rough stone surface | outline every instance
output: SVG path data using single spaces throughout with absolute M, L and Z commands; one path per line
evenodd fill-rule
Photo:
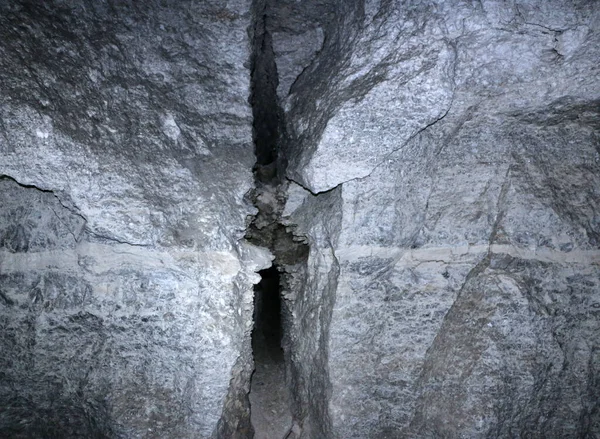
M 194 2 L 122 2 L 81 0 L 72 2 L 0 2 L 0 276 L 0 436 L 15 438 L 170 438 L 247 437 L 250 433 L 247 395 L 252 364 L 250 342 L 253 286 L 260 279 L 254 272 L 271 264 L 268 252 L 242 243 L 247 217 L 256 210 L 243 198 L 253 185 L 252 111 L 249 105 L 251 4 L 249 0 Z
M 291 423 L 286 439 L 483 438 L 600 438 L 600 3 L 592 0 L 431 1 L 351 0 L 69 1 L 31 2 L 26 0 L 0 3 L 0 438 L 252 438 L 248 396 L 252 366 L 253 285 L 274 257 L 281 272 L 284 364 L 291 405 L 279 422 Z M 243 241 L 244 236 L 272 253 Z
M 595 437 L 600 435 L 600 77 L 600 8 L 597 2 L 525 1 L 493 2 L 430 2 L 378 1 L 334 2 L 336 19 L 324 27 L 324 48 L 306 63 L 285 101 L 290 184 L 284 220 L 308 240 L 311 249 L 307 263 L 295 271 L 286 294 L 291 342 L 291 380 L 295 394 L 295 416 L 305 438 Z M 277 58 L 279 72 L 292 70 L 288 55 Z M 310 11 L 313 2 L 302 2 Z

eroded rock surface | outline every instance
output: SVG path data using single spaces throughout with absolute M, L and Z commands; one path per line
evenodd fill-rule
M 243 198 L 253 185 L 252 111 L 249 105 L 251 2 L 119 2 L 82 0 L 73 2 L 1 2 L 0 18 L 0 286 L 0 436 L 16 438 L 136 438 L 247 437 L 250 433 L 247 393 L 251 367 L 252 284 L 260 279 L 254 272 L 271 264 L 267 252 L 239 242 L 245 234 L 246 217 L 256 210 Z
M 252 436 L 247 397 L 251 372 L 252 285 L 274 257 L 281 270 L 283 342 L 292 421 L 288 438 L 592 438 L 600 435 L 600 6 L 594 1 L 529 0 L 493 1 L 282 0 L 179 2 L 121 2 L 81 0 L 73 2 L 3 2 L 0 11 L 0 436 L 19 438 L 243 438 Z M 274 253 L 243 242 L 244 236 Z
M 288 303 L 293 331 L 304 334 L 293 339 L 292 383 L 295 387 L 297 420 L 306 438 L 589 437 L 600 435 L 600 167 L 600 78 L 597 61 L 600 57 L 600 9 L 597 2 L 526 1 L 496 2 L 356 2 L 335 2 L 334 20 L 323 26 L 325 46 L 308 61 L 285 100 L 289 178 L 295 181 L 289 188 L 285 220 L 308 238 L 311 250 L 307 264 L 297 272 Z M 285 55 L 277 59 L 279 71 L 293 69 Z M 318 2 L 302 2 L 309 11 Z

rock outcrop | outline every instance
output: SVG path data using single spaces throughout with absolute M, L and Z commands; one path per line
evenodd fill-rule
M 252 112 L 250 106 L 250 37 L 253 19 L 250 1 L 216 2 L 121 2 L 84 0 L 72 2 L 3 2 L 0 8 L 0 319 L 0 436 L 15 438 L 136 438 L 247 437 L 250 433 L 247 396 L 251 365 L 252 285 L 260 279 L 255 272 L 270 265 L 269 253 L 242 242 L 248 217 L 256 210 L 244 197 L 253 185 Z
M 297 55 L 281 52 L 277 59 L 279 71 L 301 71 L 281 103 L 285 109 L 290 186 L 284 220 L 310 241 L 308 263 L 292 277 L 295 289 L 286 302 L 291 320 L 295 414 L 306 438 L 594 437 L 600 435 L 600 72 L 600 9 L 595 1 L 428 2 L 332 2 L 334 19 L 303 35 L 310 40 Z M 297 15 L 309 16 L 326 2 L 292 3 Z M 324 44 L 308 58 L 305 52 L 322 32 Z M 307 60 L 300 70 L 289 60 Z M 278 33 L 273 31 L 273 47 L 278 47 Z

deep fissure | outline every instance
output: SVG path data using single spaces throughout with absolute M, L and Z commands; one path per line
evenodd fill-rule
M 280 282 L 280 275 L 275 265 L 267 269 L 260 271 L 261 279 L 260 283 L 255 288 L 255 306 L 254 317 L 255 321 L 254 330 L 257 334 L 253 336 L 253 342 L 259 347 L 273 352 L 281 350 L 281 311 Z
M 251 195 L 252 202 L 258 210 L 247 230 L 246 239 L 259 246 L 268 248 L 275 257 L 272 267 L 261 271 L 261 281 L 254 287 L 254 325 L 252 333 L 252 347 L 255 366 L 250 385 L 250 402 L 251 420 L 256 438 L 282 438 L 288 434 L 293 424 L 289 381 L 285 371 L 289 370 L 290 352 L 284 352 L 284 331 L 282 285 L 285 284 L 286 268 L 306 259 L 308 254 L 308 246 L 296 238 L 280 221 L 286 195 L 286 186 L 283 177 L 285 170 L 285 158 L 280 153 L 284 130 L 283 115 L 277 97 L 278 78 L 271 38 L 267 28 L 267 1 L 255 1 L 255 15 L 252 69 L 252 92 L 250 101 L 253 109 L 253 131 L 256 159 L 254 169 L 255 187 Z
M 260 272 L 262 280 L 255 287 L 254 312 L 254 327 L 252 335 L 252 346 L 255 368 L 251 381 L 251 391 L 250 396 L 251 418 L 256 438 L 267 437 L 284 437 L 291 424 L 288 389 L 285 385 L 285 369 L 283 349 L 281 343 L 282 337 L 281 314 L 280 277 L 276 265 Z

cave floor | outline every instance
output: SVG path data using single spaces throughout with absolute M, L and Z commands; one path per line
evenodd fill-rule
M 292 418 L 289 408 L 289 393 L 285 381 L 285 367 L 282 349 L 271 339 L 275 336 L 268 331 L 258 329 L 253 341 L 255 368 L 251 383 L 250 399 L 251 409 L 251 422 L 255 430 L 255 439 L 279 439 L 284 437 L 290 429 L 292 422 Z

